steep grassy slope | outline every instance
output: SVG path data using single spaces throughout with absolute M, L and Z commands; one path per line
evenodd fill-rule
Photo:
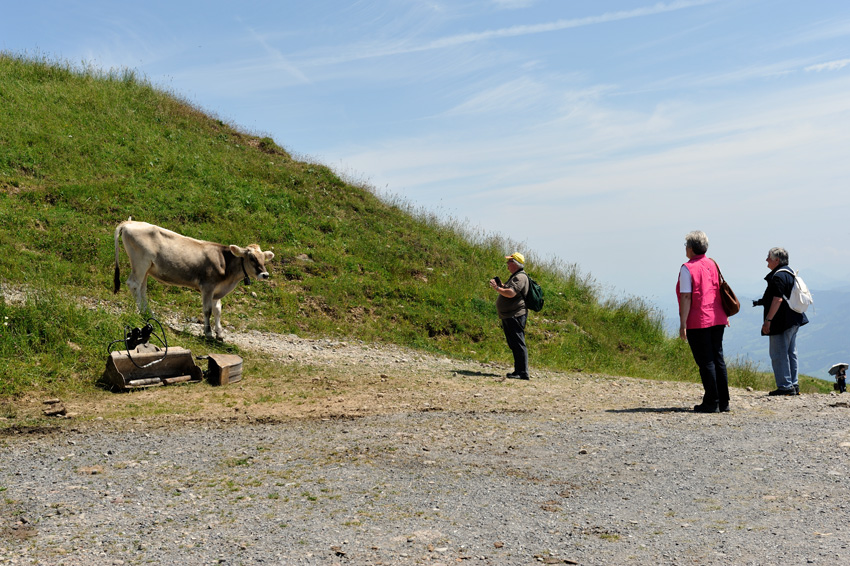
M 325 166 L 295 160 L 269 138 L 249 135 L 142 81 L 131 72 L 105 73 L 5 54 L 0 59 L 0 283 L 7 288 L 39 289 L 41 298 L 23 306 L 0 300 L 0 314 L 4 319 L 0 356 L 10 361 L 0 371 L 0 393 L 15 394 L 32 387 L 48 389 L 75 381 L 88 387 L 101 373 L 106 343 L 120 336 L 123 325 L 139 326 L 127 288 L 117 297 L 112 296 L 113 228 L 130 216 L 201 239 L 244 245 L 254 242 L 275 252 L 270 283 L 239 288 L 224 300 L 223 319 L 238 329 L 251 328 L 313 336 L 332 335 L 391 342 L 483 360 L 510 360 L 494 311 L 495 294 L 485 284 L 492 275 L 505 273 L 503 255 L 514 247 L 496 238 L 470 237 L 465 230 L 376 197 L 369 189 L 345 182 Z M 572 266 L 536 262 L 532 255 L 528 269 L 548 292 L 545 310 L 531 317 L 528 331 L 533 365 L 648 377 L 696 376 L 686 347 L 665 337 L 660 319 L 638 300 L 601 305 L 596 287 Z M 192 317 L 201 315 L 199 294 L 151 282 L 148 289 L 154 312 L 176 311 Z M 113 302 L 124 308 L 122 316 L 65 305 L 63 297 Z M 130 270 L 122 249 L 121 264 L 124 278 Z

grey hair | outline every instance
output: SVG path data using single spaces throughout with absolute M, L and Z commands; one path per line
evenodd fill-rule
M 788 265 L 789 261 L 789 254 L 784 248 L 780 247 L 775 247 L 770 249 L 768 253 L 769 257 L 779 261 L 779 266 L 784 266 Z
M 687 247 L 691 248 L 694 253 L 698 255 L 705 254 L 709 246 L 708 236 L 702 231 L 697 231 L 689 232 L 685 237 L 685 242 Z

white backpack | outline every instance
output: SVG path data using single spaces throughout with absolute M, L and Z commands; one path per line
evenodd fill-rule
M 791 309 L 799 313 L 804 313 L 813 302 L 813 297 L 806 284 L 797 274 L 789 269 L 785 268 L 777 271 L 784 271 L 792 274 L 794 278 L 794 284 L 788 297 L 783 297 Z

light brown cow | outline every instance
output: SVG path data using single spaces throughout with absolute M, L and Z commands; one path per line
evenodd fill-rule
M 234 245 L 227 246 L 215 243 L 193 239 L 154 225 L 130 220 L 118 224 L 114 234 L 115 253 L 114 293 L 120 290 L 119 253 L 119 236 L 130 259 L 131 271 L 126 282 L 133 294 L 140 312 L 144 313 L 148 311 L 146 291 L 148 275 L 165 284 L 187 287 L 200 291 L 202 295 L 204 318 L 204 333 L 207 338 L 213 337 L 210 319 L 214 314 L 216 338 L 221 339 L 224 332 L 220 322 L 221 308 L 221 299 L 234 289 L 242 279 L 249 284 L 251 276 L 261 280 L 268 279 L 269 275 L 264 264 L 275 256 L 271 251 L 264 252 L 254 243 L 245 248 Z

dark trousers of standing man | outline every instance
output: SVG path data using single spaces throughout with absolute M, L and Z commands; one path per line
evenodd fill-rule
M 509 347 L 513 354 L 514 360 L 514 374 L 524 379 L 529 378 L 528 367 L 528 353 L 524 336 L 524 330 L 527 319 L 527 315 L 518 316 L 501 320 L 503 330 Z
M 687 339 L 695 361 L 699 367 L 699 371 L 705 392 L 702 405 L 709 407 L 718 407 L 722 410 L 729 405 L 728 377 L 723 352 L 722 345 L 724 326 L 718 325 L 713 327 L 687 330 Z

